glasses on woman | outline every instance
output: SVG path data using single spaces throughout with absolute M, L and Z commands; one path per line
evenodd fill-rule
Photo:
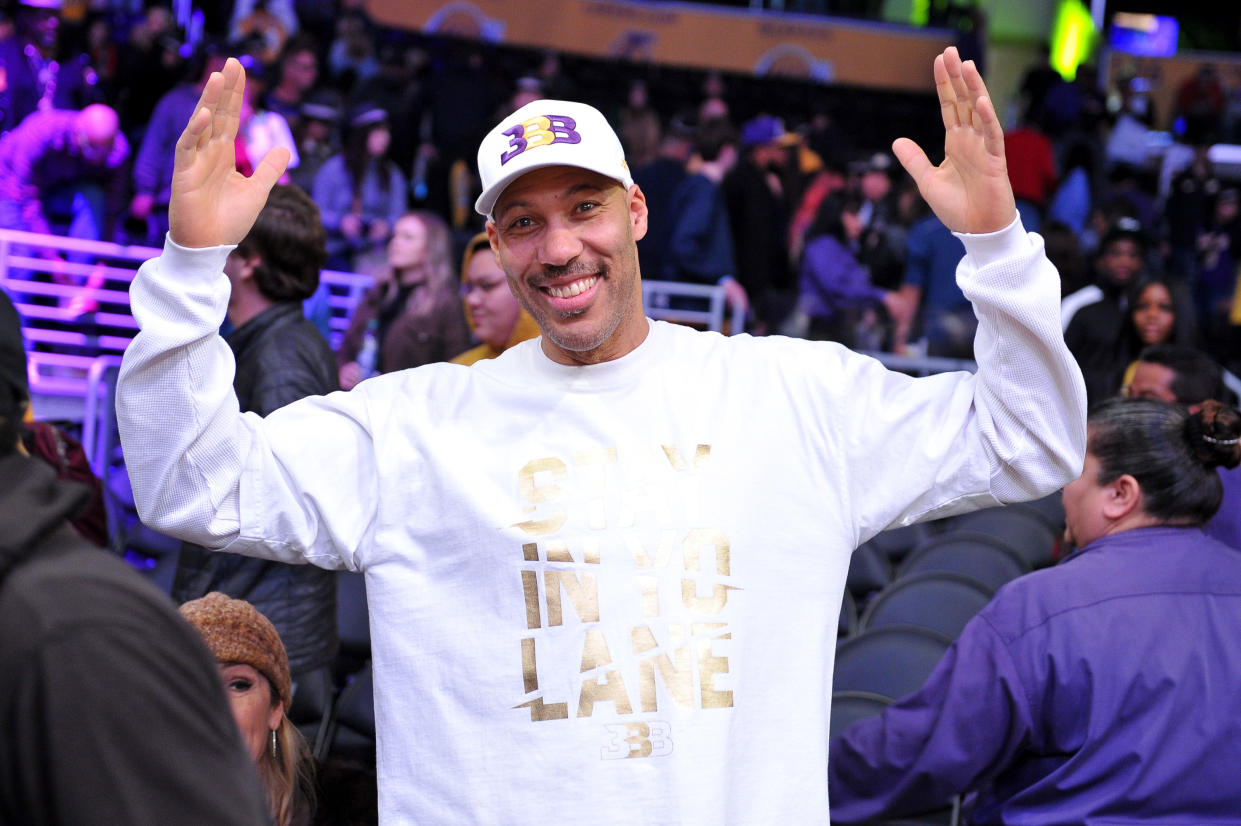
M 460 294 L 462 298 L 466 298 L 476 291 L 481 291 L 484 295 L 488 295 L 498 288 L 507 284 L 504 278 L 493 280 L 479 280 L 462 284 L 460 290 Z

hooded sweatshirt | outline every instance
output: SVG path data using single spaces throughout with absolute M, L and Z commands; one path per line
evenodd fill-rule
M 224 696 L 217 669 L 196 632 L 178 616 L 167 597 L 118 558 L 85 542 L 67 522 L 89 498 L 85 488 L 57 480 L 53 469 L 30 457 L 14 454 L 0 458 L 0 822 L 31 825 L 145 823 L 258 824 L 268 822 L 264 797 Z

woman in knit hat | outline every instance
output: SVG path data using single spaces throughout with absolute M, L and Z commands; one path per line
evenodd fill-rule
M 270 621 L 246 601 L 230 598 L 219 592 L 213 592 L 201 598 L 184 603 L 179 611 L 200 633 L 218 664 L 232 710 L 246 745 L 258 769 L 268 800 L 275 826 L 302 826 L 309 823 L 313 805 L 313 762 L 305 740 L 286 714 L 291 702 L 291 678 L 284 644 Z

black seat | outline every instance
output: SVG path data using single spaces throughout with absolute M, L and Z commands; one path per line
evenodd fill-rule
M 870 539 L 867 544 L 872 544 L 881 551 L 888 559 L 894 563 L 900 560 L 918 545 L 931 537 L 934 532 L 931 523 L 917 523 L 910 525 L 886 530 L 881 532 Z
M 332 715 L 331 730 L 328 738 L 327 757 L 347 761 L 353 761 L 372 766 L 376 764 L 376 754 L 374 698 L 372 666 L 369 661 L 352 678 L 339 694 Z
M 336 676 L 338 684 L 343 684 L 347 677 L 361 669 L 371 656 L 369 614 L 364 573 L 341 571 L 337 575 L 337 621 L 340 644 Z
M 857 605 L 851 593 L 846 589 L 843 593 L 842 605 L 839 619 L 838 634 L 839 639 L 847 638 L 857 632 L 859 619 Z
M 1017 504 L 1009 507 L 1016 507 L 1034 512 L 1048 524 L 1057 535 L 1063 532 L 1065 525 L 1065 512 L 1062 499 L 1062 493 L 1058 491 L 1043 498 Z
M 872 539 L 858 547 L 852 554 L 846 580 L 846 588 L 858 601 L 863 602 L 870 593 L 880 590 L 892 580 L 893 574 L 892 567 L 886 554 Z
M 336 697 L 336 691 L 331 668 L 325 666 L 295 677 L 292 701 L 288 711 L 289 718 L 298 728 L 306 739 L 316 759 L 323 759 L 327 738 L 330 731 L 332 713 Z
M 833 693 L 831 700 L 830 728 L 830 736 L 834 737 L 859 720 L 876 716 L 893 701 L 886 696 L 864 691 L 839 691 Z
M 836 649 L 833 691 L 866 691 L 895 700 L 919 688 L 952 642 L 947 636 L 927 628 L 893 625 L 869 629 L 841 642 Z
M 860 630 L 890 625 L 911 625 L 928 628 L 955 639 L 968 621 L 990 601 L 992 592 L 990 588 L 969 577 L 955 573 L 930 571 L 901 578 L 895 581 L 877 595 L 867 606 L 859 622 Z
M 1051 522 L 1034 510 L 1017 504 L 978 511 L 961 516 L 953 525 L 957 529 L 986 534 L 995 537 L 1017 552 L 1032 569 L 1053 565 L 1056 545 L 1060 532 L 1052 528 Z
M 896 577 L 900 579 L 913 574 L 931 571 L 945 571 L 971 577 L 994 591 L 1007 582 L 1029 572 L 1031 568 L 1020 555 L 1000 540 L 989 535 L 970 531 L 953 530 L 925 542 L 909 554 L 898 567 Z

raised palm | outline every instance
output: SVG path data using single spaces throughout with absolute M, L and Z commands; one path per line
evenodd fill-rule
M 266 155 L 249 178 L 236 171 L 235 145 L 245 84 L 245 71 L 236 59 L 229 58 L 221 71 L 212 74 L 205 85 L 199 102 L 176 146 L 169 210 L 170 234 L 175 242 L 187 248 L 237 244 L 245 237 L 266 202 L 270 190 L 282 175 L 289 160 L 288 150 L 276 147 Z
M 945 158 L 938 166 L 932 165 L 923 150 L 906 137 L 893 142 L 893 151 L 915 181 L 924 199 L 944 224 L 953 231 L 969 233 L 987 233 L 1007 227 L 1016 215 L 1015 201 L 1007 174 L 1003 132 L 981 77 L 972 61 L 962 63 L 955 47 L 950 47 L 935 59 L 934 74 L 945 130 Z

